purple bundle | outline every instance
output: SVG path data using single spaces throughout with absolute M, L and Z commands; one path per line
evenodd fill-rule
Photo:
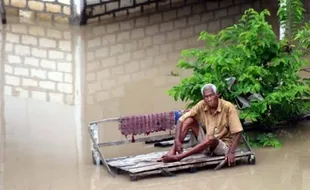
M 171 130 L 174 128 L 175 122 L 175 116 L 173 111 L 169 112 L 167 112 L 152 114 L 141 115 L 129 116 L 125 116 L 120 118 L 120 124 L 119 128 L 122 134 L 126 136 L 127 138 L 127 135 L 138 135 L 143 134 L 143 133 L 147 135 L 154 132 L 162 131 Z

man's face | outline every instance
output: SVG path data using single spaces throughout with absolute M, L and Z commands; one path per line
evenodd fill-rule
M 209 88 L 204 90 L 204 94 L 203 98 L 206 103 L 207 103 L 208 107 L 213 108 L 217 108 L 218 104 L 218 96 L 213 92 L 212 88 Z

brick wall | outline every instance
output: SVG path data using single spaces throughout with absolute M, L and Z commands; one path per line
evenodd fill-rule
M 74 88 L 73 83 L 73 70 L 74 66 L 73 61 L 71 39 L 71 33 L 67 28 L 59 29 L 52 28 L 51 26 L 46 27 L 38 26 L 34 24 L 22 24 L 17 22 L 13 23 L 11 22 L 6 26 L 6 30 L 1 30 L 1 32 L 5 33 L 3 43 L 5 43 L 5 55 L 3 60 L 4 62 L 4 94 L 16 96 L 23 98 L 30 98 L 54 102 L 73 104 L 74 100 L 73 95 Z
M 117 108 L 125 94 L 128 98 L 129 88 L 136 89 L 132 86 L 145 85 L 142 92 L 132 92 L 132 93 L 140 94 L 151 89 L 153 93 L 157 92 L 152 87 L 158 88 L 161 93 L 165 93 L 164 87 L 166 89 L 179 82 L 180 77 L 171 76 L 169 71 L 173 70 L 180 57 L 181 50 L 186 48 L 197 47 L 201 47 L 205 44 L 197 41 L 199 33 L 203 30 L 214 32 L 218 31 L 222 28 L 232 24 L 238 20 L 246 9 L 253 7 L 259 9 L 260 7 L 260 1 L 250 0 L 228 0 L 221 2 L 208 2 L 208 6 L 201 6 L 187 7 L 149 15 L 145 15 L 138 17 L 125 20 L 113 21 L 93 27 L 92 30 L 87 32 L 86 49 L 87 49 L 86 62 L 86 86 L 87 104 L 104 104 L 107 109 L 112 109 Z M 106 110 L 106 113 L 110 113 L 114 116 L 120 114 L 115 110 Z M 149 85 L 142 84 L 141 81 L 148 81 Z M 139 100 L 147 104 L 147 98 L 144 100 Z M 166 105 L 160 105 L 163 110 Z M 153 99 L 149 104 L 153 104 Z M 134 110 L 131 106 L 129 109 Z M 139 112 L 141 112 L 141 106 Z
M 18 15 L 23 17 L 34 18 L 42 20 L 51 20 L 59 22 L 69 22 L 69 17 L 71 13 L 70 8 L 70 4 L 71 6 L 70 0 L 4 0 L 6 5 L 8 14 L 11 14 Z
M 133 89 L 137 85 L 145 85 L 140 82 L 147 81 L 151 84 L 144 87 L 148 90 L 152 85 L 159 89 L 160 94 L 180 81 L 180 77 L 171 76 L 170 72 L 174 70 L 182 49 L 194 47 L 202 47 L 204 43 L 196 41 L 201 30 L 215 32 L 237 21 L 245 10 L 251 7 L 258 9 L 263 8 L 262 0 L 226 0 L 221 2 L 208 2 L 207 6 L 191 6 L 168 11 L 134 17 L 123 20 L 108 20 L 103 24 L 90 24 L 86 29 L 82 39 L 85 44 L 86 55 L 85 70 L 86 75 L 85 84 L 86 104 L 94 104 L 111 103 L 113 99 L 120 100 L 125 94 L 126 89 Z M 73 33 L 68 27 L 36 26 L 39 24 L 22 24 L 12 21 L 7 26 L 6 32 L 4 77 L 6 94 L 27 98 L 43 99 L 47 101 L 71 104 L 74 102 L 74 72 L 75 66 L 73 48 Z M 115 101 L 115 106 L 120 101 Z
M 71 4 L 70 0 L 17 0 L 5 0 L 5 6 L 6 4 L 8 14 L 13 14 L 18 15 L 23 17 L 36 18 L 44 20 L 53 20 L 59 22 L 68 22 L 71 14 Z M 87 13 L 98 14 L 103 13 L 107 11 L 115 10 L 118 6 L 118 2 L 111 2 L 105 9 L 104 6 L 97 6 L 93 8 L 87 8 Z M 230 0 L 224 0 L 220 2 L 214 1 L 207 2 L 210 4 L 218 3 L 223 5 L 226 4 L 228 5 L 233 2 Z M 306 19 L 309 20 L 309 15 L 310 5 L 308 1 L 304 1 L 306 10 Z M 144 8 L 145 11 L 149 10 L 153 12 L 155 11 L 155 4 L 151 4 L 149 5 L 145 5 Z M 131 5 L 132 2 L 121 1 L 120 7 L 125 6 Z M 87 4 L 90 5 L 100 2 L 97 0 L 86 0 Z M 127 10 L 131 13 L 135 13 L 140 12 L 140 8 Z M 117 16 L 126 15 L 127 11 L 121 11 L 116 13 Z M 264 0 L 261 0 L 262 2 L 266 2 L 267 7 L 271 4 L 278 3 Z M 160 6 L 164 6 L 170 2 L 168 1 L 164 1 L 160 3 Z M 99 18 L 103 19 L 112 17 L 114 15 L 108 15 Z M 181 0 L 172 0 L 172 2 L 177 4 Z M 241 0 L 235 0 L 235 5 L 243 1 Z M 97 21 L 98 17 L 94 19 L 90 19 Z M 202 9 L 197 6 L 196 8 Z M 140 1 L 144 3 L 144 0 Z

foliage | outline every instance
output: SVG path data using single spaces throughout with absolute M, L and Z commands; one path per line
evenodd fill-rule
M 217 85 L 219 91 L 224 99 L 233 102 L 239 97 L 247 97 L 254 93 L 259 93 L 265 99 L 261 101 L 253 100 L 251 106 L 241 111 L 240 119 L 248 119 L 256 122 L 260 122 L 266 125 L 271 126 L 284 119 L 296 116 L 302 113 L 310 107 L 310 104 L 305 102 L 302 98 L 309 95 L 309 88 L 305 80 L 300 78 L 300 68 L 308 62 L 300 58 L 302 52 L 298 50 L 286 52 L 282 41 L 277 40 L 272 28 L 265 20 L 265 16 L 269 15 L 269 11 L 265 10 L 259 13 L 252 9 L 248 9 L 238 23 L 224 29 L 217 34 L 211 34 L 205 31 L 201 32 L 199 39 L 205 41 L 206 49 L 197 49 L 183 50 L 182 55 L 184 58 L 179 61 L 178 67 L 185 69 L 193 69 L 193 75 L 182 80 L 180 84 L 175 86 L 169 90 L 169 94 L 176 100 L 191 101 L 188 107 L 194 106 L 201 98 L 200 89 L 204 83 L 213 83 Z M 230 91 L 225 80 L 230 77 L 236 77 L 237 82 Z M 194 62 L 190 62 L 185 58 L 192 58 L 196 58 Z
M 304 21 L 304 14 L 305 10 L 303 5 L 302 0 L 280 0 L 279 7 L 277 14 L 281 26 L 285 29 L 283 42 L 285 42 L 286 43 L 288 48 L 292 45 L 291 44 L 297 43 L 299 47 L 297 48 L 301 50 L 302 50 L 304 54 L 308 54 L 310 43 L 310 22 L 306 23 L 302 25 Z
M 183 58 L 178 62 L 177 66 L 182 69 L 189 69 L 194 72 L 191 76 L 182 80 L 181 83 L 171 88 L 168 92 L 176 100 L 180 100 L 189 102 L 188 107 L 192 107 L 196 103 L 201 100 L 200 88 L 206 83 L 212 83 L 216 85 L 222 97 L 227 100 L 232 102 L 236 102 L 238 97 L 243 97 L 248 98 L 254 94 L 260 94 L 264 100 L 251 99 L 251 106 L 241 110 L 240 118 L 250 120 L 263 126 L 273 126 L 284 120 L 300 115 L 310 108 L 310 103 L 306 99 L 310 96 L 309 85 L 308 81 L 300 77 L 300 72 L 303 66 L 308 65 L 308 60 L 302 58 L 310 44 L 310 24 L 307 24 L 303 27 L 295 29 L 301 23 L 303 11 L 300 2 L 291 0 L 286 6 L 282 6 L 278 12 L 280 22 L 286 26 L 285 38 L 282 40 L 278 40 L 270 25 L 265 19 L 266 16 L 270 16 L 269 10 L 265 10 L 258 12 L 253 9 L 246 10 L 239 22 L 222 30 L 216 34 L 212 34 L 202 30 L 198 39 L 205 42 L 205 48 L 201 49 L 198 48 L 183 50 L 181 54 Z M 273 137 L 269 135 L 257 137 L 267 145 L 278 146 Z M 237 81 L 230 89 L 226 80 L 228 77 L 235 77 Z M 293 42 L 299 45 L 296 49 L 291 44 Z M 297 11 L 292 12 L 293 9 Z
M 301 49 L 302 49 L 304 53 L 305 51 L 305 55 L 306 54 L 310 53 L 308 52 L 310 47 L 310 23 L 306 23 L 302 28 L 301 26 L 301 30 L 299 30 L 294 39 L 298 41 Z
M 280 0 L 279 7 L 277 14 L 279 18 L 280 24 L 281 25 L 285 28 L 285 34 L 284 32 L 285 39 L 289 41 L 289 42 L 293 42 L 294 36 L 296 36 L 298 32 L 298 30 L 303 21 L 304 17 L 303 17 L 305 9 L 303 8 L 303 4 L 301 0 Z
M 246 136 L 246 140 L 248 141 L 250 146 L 255 148 L 260 147 L 275 147 L 279 148 L 283 145 L 282 144 L 276 137 L 273 133 L 261 133 L 251 138 L 248 136 Z

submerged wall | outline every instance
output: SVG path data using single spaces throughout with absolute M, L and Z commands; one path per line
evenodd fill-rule
M 139 113 L 152 111 L 167 110 L 171 109 L 171 103 L 154 105 L 153 102 L 171 102 L 170 97 L 161 95 L 172 86 L 178 83 L 180 79 L 186 73 L 181 73 L 179 77 L 171 76 L 170 71 L 174 70 L 175 66 L 179 59 L 182 49 L 205 46 L 203 42 L 197 40 L 199 34 L 202 30 L 206 30 L 210 32 L 216 32 L 227 26 L 232 24 L 238 21 L 244 11 L 250 7 L 261 8 L 261 1 L 246 0 L 233 2 L 232 0 L 225 3 L 211 3 L 206 7 L 197 5 L 192 7 L 187 7 L 120 20 L 112 20 L 108 21 L 104 24 L 95 24 L 91 30 L 87 30 L 85 37 L 86 64 L 85 67 L 86 84 L 85 89 L 86 105 L 97 107 L 105 107 L 105 115 L 100 115 L 101 111 L 94 119 L 100 117 L 107 117 L 135 112 Z M 129 106 L 132 105 L 138 105 L 142 101 L 144 106 Z

